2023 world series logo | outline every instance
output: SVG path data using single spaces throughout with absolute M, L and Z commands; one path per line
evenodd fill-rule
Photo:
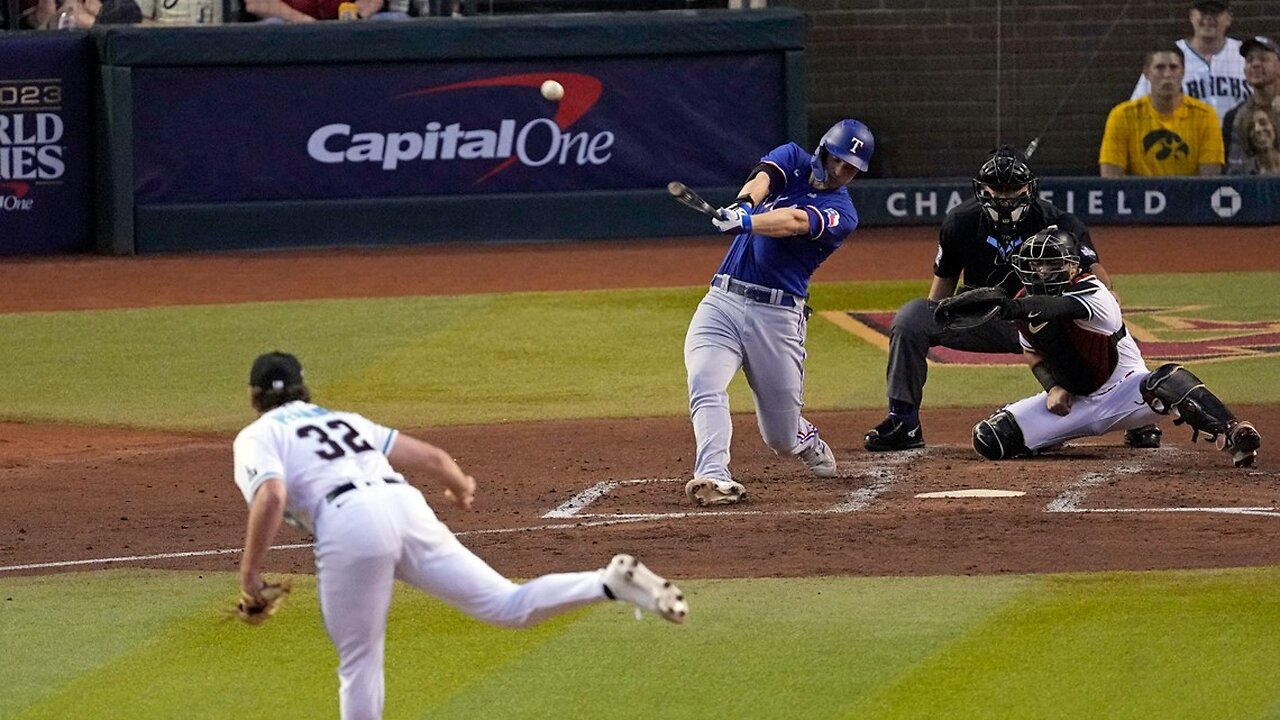
M 61 81 L 54 79 L 0 80 L 0 211 L 30 211 L 36 200 L 30 195 L 35 184 L 60 184 L 66 171 L 63 140 L 66 129 L 61 115 L 64 97 Z

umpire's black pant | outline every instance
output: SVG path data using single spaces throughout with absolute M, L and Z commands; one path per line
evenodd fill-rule
M 1016 328 L 1012 321 L 992 321 L 973 329 L 962 331 L 945 330 L 934 320 L 934 311 L 938 303 L 920 297 L 904 304 L 896 314 L 891 328 L 887 372 L 887 395 L 889 399 L 908 402 L 917 407 L 921 404 L 928 371 L 927 356 L 931 347 L 940 346 L 963 351 L 986 353 L 1022 353 Z

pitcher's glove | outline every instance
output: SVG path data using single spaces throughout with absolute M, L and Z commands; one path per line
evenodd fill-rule
M 242 590 L 239 601 L 234 611 L 234 616 L 246 624 L 256 626 L 261 624 L 277 612 L 291 591 L 291 583 L 288 579 L 279 583 L 266 583 L 257 593 L 251 594 Z
M 965 330 L 972 329 L 992 320 L 1006 317 L 1013 303 L 1000 287 L 982 287 L 968 290 L 940 301 L 933 314 L 939 325 L 950 330 Z

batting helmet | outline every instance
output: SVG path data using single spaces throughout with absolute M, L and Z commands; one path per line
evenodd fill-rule
M 1014 258 L 1014 268 L 1029 294 L 1042 295 L 1059 295 L 1079 270 L 1080 258 L 1076 250 L 1076 242 L 1071 233 L 1051 224 L 1024 241 Z
M 1008 145 L 1003 145 L 990 153 L 973 180 L 974 193 L 979 203 L 998 229 L 1012 232 L 1013 226 L 1024 218 L 1032 203 L 1038 189 L 1038 178 L 1027 164 L 1025 156 Z M 1013 197 L 1000 197 L 997 193 L 1003 196 L 1014 193 Z
M 861 172 L 866 172 L 875 146 L 874 136 L 866 125 L 855 119 L 846 119 L 835 124 L 825 133 L 814 153 L 811 168 L 814 179 L 821 183 L 827 180 L 826 157 L 831 155 L 849 164 Z

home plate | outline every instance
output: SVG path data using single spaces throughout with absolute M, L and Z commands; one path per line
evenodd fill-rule
M 1024 496 L 1026 492 L 1020 491 L 989 489 L 959 489 L 953 490 L 930 492 L 918 494 L 914 497 L 927 499 L 938 498 L 984 498 L 1007 497 L 1017 497 Z

